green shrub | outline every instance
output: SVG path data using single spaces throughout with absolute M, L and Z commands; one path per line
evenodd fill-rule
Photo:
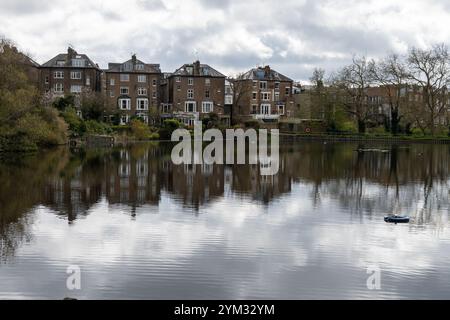
M 86 133 L 89 134 L 94 134 L 107 135 L 112 133 L 112 129 L 108 124 L 101 122 L 100 122 L 93 120 L 88 120 L 84 122 L 84 124 L 86 129 Z
M 170 140 L 173 132 L 177 129 L 182 128 L 183 126 L 178 120 L 174 119 L 166 119 L 165 121 L 164 119 L 162 126 L 159 131 L 160 138 L 166 140 Z
M 357 133 L 358 131 L 358 129 L 355 123 L 351 121 L 345 121 L 343 122 L 335 124 L 337 125 L 336 129 L 341 132 L 346 133 Z

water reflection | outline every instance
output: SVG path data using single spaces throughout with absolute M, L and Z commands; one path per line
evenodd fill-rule
M 141 144 L 110 150 L 69 150 L 64 148 L 45 152 L 35 156 L 3 161 L 0 165 L 0 223 L 1 254 L 0 278 L 4 284 L 5 296 L 11 296 L 18 285 L 9 266 L 28 270 L 52 248 L 60 246 L 55 240 L 66 243 L 53 257 L 56 265 L 70 262 L 66 250 L 77 247 L 76 256 L 88 265 L 98 261 L 96 255 L 103 252 L 105 256 L 102 262 L 109 271 L 102 273 L 103 277 L 120 279 L 126 284 L 113 291 L 101 283 L 97 292 L 90 292 L 83 297 L 123 297 L 123 289 L 133 283 L 135 298 L 183 298 L 182 293 L 192 294 L 192 285 L 196 282 L 198 297 L 209 297 L 214 291 L 218 298 L 253 297 L 279 298 L 324 297 L 342 292 L 343 297 L 375 297 L 359 287 L 364 284 L 365 270 L 361 269 L 362 261 L 386 262 L 391 270 L 398 269 L 405 259 L 413 259 L 425 278 L 430 269 L 448 268 L 448 260 L 440 256 L 432 258 L 397 240 L 418 242 L 431 254 L 440 255 L 435 246 L 448 245 L 448 223 L 450 168 L 450 145 L 405 145 L 375 146 L 358 144 L 310 143 L 282 144 L 279 173 L 274 176 L 260 176 L 258 165 L 173 165 L 170 159 L 171 144 Z M 380 221 L 383 215 L 394 212 L 411 215 L 414 222 L 403 228 L 393 229 Z M 119 257 L 127 261 L 139 274 L 118 277 L 114 262 Z M 414 284 L 402 290 L 397 277 L 395 290 L 383 292 L 385 298 L 394 295 L 407 296 Z M 335 278 L 336 274 L 349 272 L 349 268 L 363 271 L 357 277 L 345 276 L 345 285 Z M 446 283 L 430 289 L 439 294 L 450 295 L 450 286 Z M 407 249 L 400 255 L 383 249 L 384 244 Z M 399 274 L 409 279 L 418 272 L 411 263 L 409 273 L 397 270 Z M 158 290 L 140 287 L 146 278 Z M 123 248 L 109 257 L 106 248 Z M 313 268 L 323 260 L 327 261 L 320 271 Z M 64 296 L 64 289 L 51 287 L 48 292 L 57 291 Z M 348 266 L 341 266 L 337 261 L 346 257 Z M 134 228 L 126 223 L 123 217 L 137 224 Z M 441 241 L 434 245 L 433 235 L 438 235 Z M 86 245 L 83 249 L 75 245 L 77 241 Z M 121 213 L 121 219 L 107 212 Z M 197 256 L 195 263 L 187 254 Z M 449 271 L 440 276 L 448 279 Z M 145 255 L 135 248 L 152 254 Z M 65 230 L 61 224 L 70 224 Z M 156 214 L 156 219 L 147 214 Z

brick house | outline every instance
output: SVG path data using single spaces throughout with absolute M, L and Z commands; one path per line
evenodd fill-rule
M 279 73 L 268 66 L 264 66 L 251 69 L 234 80 L 234 93 L 233 120 L 240 121 L 257 120 L 267 122 L 276 122 L 284 118 L 293 117 L 294 113 L 293 84 L 293 80 Z
M 163 117 L 173 117 L 178 119 L 187 125 L 193 125 L 194 121 L 203 118 L 211 113 L 217 114 L 223 123 L 229 124 L 229 115 L 225 115 L 224 109 L 225 101 L 225 75 L 207 65 L 197 61 L 191 64 L 186 64 L 181 67 L 171 74 L 167 75 L 165 84 L 161 90 L 166 92 L 168 100 L 161 105 L 161 113 Z
M 91 60 L 86 54 L 79 54 L 73 49 L 69 47 L 67 53 L 58 55 L 47 62 L 40 66 L 40 90 L 50 98 L 60 97 L 65 95 L 72 94 L 76 95 L 85 92 L 100 92 L 101 88 L 100 82 L 101 80 L 101 70 L 98 65 Z
M 120 124 L 124 125 L 129 123 L 132 117 L 138 117 L 147 123 L 154 123 L 157 117 L 158 109 L 160 102 L 160 86 L 162 75 L 159 64 L 147 64 L 138 59 L 134 54 L 131 59 L 123 63 L 109 63 L 108 69 L 104 71 L 103 80 L 103 86 L 106 95 L 111 104 L 117 106 L 120 116 Z

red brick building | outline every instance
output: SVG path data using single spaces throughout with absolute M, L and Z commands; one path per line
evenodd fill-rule
M 203 118 L 211 113 L 217 114 L 224 123 L 229 123 L 229 116 L 225 115 L 224 109 L 225 101 L 225 75 L 207 65 L 197 61 L 191 64 L 185 64 L 173 73 L 165 77 L 165 82 L 162 87 L 162 91 L 167 98 L 161 105 L 160 110 L 162 117 L 174 117 L 179 119 L 187 125 L 192 125 L 195 120 Z
M 266 122 L 275 122 L 284 118 L 293 117 L 294 113 L 293 80 L 281 74 L 268 66 L 263 67 L 258 67 L 250 70 L 234 80 L 234 92 L 233 119 L 237 121 L 260 120 Z
M 58 55 L 42 65 L 40 68 L 40 90 L 51 98 L 63 96 L 69 94 L 79 94 L 83 92 L 100 92 L 101 88 L 100 82 L 101 80 L 101 70 L 98 65 L 91 60 L 86 54 L 78 54 L 73 48 L 68 48 L 67 53 Z
M 160 103 L 160 85 L 162 76 L 159 64 L 147 64 L 138 59 L 134 54 L 131 59 L 123 63 L 109 63 L 108 69 L 104 71 L 103 79 L 105 93 L 111 104 L 117 106 L 120 117 L 120 124 L 124 125 L 129 123 L 132 117 L 138 117 L 147 123 L 154 123 L 156 120 Z

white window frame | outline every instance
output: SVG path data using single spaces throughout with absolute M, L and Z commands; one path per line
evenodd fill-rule
M 86 86 L 90 86 L 91 83 L 90 78 L 88 75 L 86 78 Z
M 145 69 L 145 68 L 144 64 L 139 63 L 135 65 L 135 70 L 141 71 Z
M 259 89 L 262 90 L 267 90 L 267 81 L 260 81 L 259 84 Z
M 75 93 L 78 94 L 82 92 L 82 86 L 80 85 L 71 85 L 70 91 L 71 93 Z M 76 89 L 78 90 L 73 90 Z
M 278 105 L 277 107 L 277 111 L 279 115 L 285 115 L 285 105 Z M 282 108 L 282 112 L 280 112 L 280 108 Z
M 80 71 L 71 71 L 70 76 L 71 74 L 71 79 L 74 80 L 81 80 L 82 78 L 82 72 Z
M 286 87 L 285 89 L 285 93 L 288 97 L 291 93 L 291 88 L 290 87 Z
M 136 113 L 136 116 L 141 119 L 147 124 L 148 124 L 148 120 L 149 120 L 148 114 L 140 112 Z
M 128 74 L 120 74 L 120 81 L 123 82 L 129 82 L 130 80 L 130 75 Z
M 263 115 L 270 115 L 271 113 L 271 105 L 269 104 L 261 104 L 260 107 L 260 114 Z
M 130 119 L 129 115 L 121 115 L 120 118 L 120 123 L 121 125 L 125 125 L 129 123 L 129 119 Z
M 72 67 L 85 67 L 85 60 L 83 59 L 75 58 L 77 59 L 72 59 Z
M 149 103 L 147 98 L 137 98 L 136 101 L 136 110 L 148 110 Z M 140 104 L 143 103 L 143 106 Z
M 152 86 L 156 87 L 157 85 L 157 79 L 153 79 L 152 82 Z
M 111 78 L 110 81 L 110 86 L 115 86 L 115 78 Z
M 148 90 L 147 92 L 147 88 L 142 87 L 138 87 L 137 90 L 137 94 L 140 96 L 147 96 Z
M 197 106 L 195 101 L 186 101 L 185 104 L 185 112 L 196 112 L 197 108 Z M 192 105 L 191 106 L 193 105 L 193 111 L 189 111 L 188 105 Z
M 64 71 L 55 71 L 54 74 L 54 79 L 64 79 Z
M 275 101 L 279 101 L 280 99 L 280 93 L 279 92 L 275 92 L 274 95 L 274 97 Z
M 252 100 L 257 100 L 257 92 L 252 92 Z
M 261 101 L 270 101 L 270 93 L 268 92 L 261 92 Z
M 188 89 L 187 92 L 187 99 L 194 99 L 194 89 Z
M 214 106 L 213 102 L 208 101 L 204 101 L 203 103 L 202 101 L 202 113 L 209 113 L 214 112 Z
M 146 83 L 147 81 L 147 76 L 145 75 L 138 75 L 137 78 L 138 83 Z
M 194 84 L 194 79 L 192 78 L 188 78 L 188 85 L 193 86 Z
M 118 98 L 118 103 L 120 111 L 121 110 L 131 110 L 131 99 L 129 98 L 120 98 L 119 100 Z M 123 101 L 124 103 L 125 101 L 125 109 L 124 106 Z
M 120 87 L 120 94 L 123 95 L 129 95 L 129 87 Z M 126 94 L 125 92 L 124 88 L 125 90 L 126 88 Z
M 205 84 L 206 86 L 210 86 L 211 84 L 211 79 L 210 78 L 206 78 L 205 80 Z
M 211 99 L 211 90 L 207 88 L 206 90 L 205 88 L 205 98 L 209 99 L 210 97 Z
M 57 93 L 63 93 L 64 91 L 64 87 L 63 83 L 55 83 L 54 88 L 54 92 Z
M 181 77 L 175 77 L 175 81 L 179 83 L 180 81 L 181 83 Z

